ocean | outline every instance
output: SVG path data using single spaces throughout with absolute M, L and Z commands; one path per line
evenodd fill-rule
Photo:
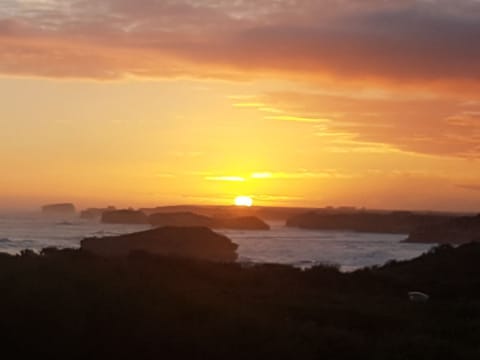
M 381 265 L 390 260 L 402 260 L 416 257 L 433 247 L 428 244 L 414 244 L 401 242 L 407 235 L 361 233 L 342 231 L 305 230 L 285 227 L 283 222 L 270 222 L 272 229 L 268 231 L 217 230 L 217 232 L 224 234 L 238 245 L 239 261 L 246 263 L 270 263 L 287 264 L 299 267 L 308 267 L 318 264 L 327 264 L 338 265 L 342 271 L 350 271 L 367 266 Z M 14 254 L 26 249 L 39 250 L 46 247 L 78 248 L 83 237 L 123 234 L 149 229 L 151 226 L 139 225 L 119 225 L 105 224 L 95 221 L 72 218 L 67 219 L 46 217 L 36 213 L 34 214 L 16 214 L 0 215 L 0 252 Z

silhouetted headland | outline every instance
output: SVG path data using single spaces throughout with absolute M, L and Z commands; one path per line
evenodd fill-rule
M 270 226 L 262 220 L 253 216 L 248 216 L 228 218 L 217 218 L 200 215 L 189 212 L 176 212 L 174 213 L 157 213 L 149 216 L 149 221 L 151 225 L 156 226 L 205 226 L 214 229 L 234 229 L 257 230 L 269 230 Z
M 257 217 L 253 216 L 245 216 L 241 217 L 212 219 L 214 220 L 213 228 L 224 229 L 237 229 L 258 230 L 269 230 L 270 226 L 262 220 Z
M 231 229 L 254 230 L 269 230 L 270 226 L 265 222 L 257 217 L 253 216 L 221 217 L 213 217 L 202 215 L 187 211 L 175 212 L 161 212 L 148 215 L 143 211 L 130 209 L 125 210 L 95 209 L 91 209 L 81 213 L 86 217 L 94 216 L 101 213 L 101 222 L 115 224 L 149 224 L 156 227 L 163 226 L 171 226 L 184 227 L 201 226 L 208 227 L 212 229 Z
M 216 218 L 227 218 L 240 217 L 255 216 L 264 220 L 280 220 L 284 221 L 289 217 L 312 210 L 311 208 L 275 207 L 256 206 L 248 207 L 221 205 L 178 205 L 174 206 L 162 206 L 150 208 L 141 208 L 140 210 L 146 214 L 149 215 L 160 213 L 174 213 L 189 212 L 200 215 Z
M 42 206 L 41 210 L 43 214 L 48 215 L 74 215 L 76 211 L 74 204 L 70 203 L 61 203 L 57 204 L 50 204 Z
M 114 236 L 99 238 L 87 238 L 81 241 L 81 248 L 97 255 L 106 256 L 128 256 L 131 252 L 140 251 L 167 256 L 194 258 L 215 261 L 229 262 L 237 260 L 237 255 L 236 251 L 238 246 L 225 236 L 214 232 L 208 228 L 204 227 L 163 227 L 154 229 L 125 235 Z
M 203 226 L 211 228 L 213 223 L 212 218 L 202 215 L 197 214 L 190 212 L 171 212 L 167 213 L 155 213 L 148 216 L 149 221 L 152 226 Z
M 438 224 L 428 224 L 414 229 L 406 240 L 406 242 L 419 243 L 440 243 L 461 244 L 468 243 L 473 241 L 480 240 L 480 214 L 476 216 L 452 218 Z
M 350 213 L 333 213 L 313 211 L 294 216 L 287 220 L 286 226 L 308 229 L 352 231 L 378 233 L 389 233 L 408 234 L 407 242 L 417 243 L 458 244 L 464 244 L 480 239 L 480 215 L 474 216 L 463 216 L 456 214 L 420 213 L 401 211 L 387 212 L 358 211 Z
M 333 230 L 351 231 L 375 233 L 388 233 L 407 234 L 422 226 L 435 226 L 458 216 L 455 215 L 415 213 L 406 211 L 381 212 L 365 211 L 357 211 L 349 213 L 335 213 L 311 211 L 306 213 L 294 216 L 288 219 L 286 223 L 287 226 L 308 229 Z

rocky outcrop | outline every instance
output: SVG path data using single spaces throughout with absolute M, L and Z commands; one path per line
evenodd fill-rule
M 236 250 L 238 246 L 225 236 L 216 233 L 205 227 L 162 227 L 154 229 L 136 233 L 124 235 L 99 238 L 87 238 L 81 241 L 81 248 L 97 255 L 106 256 L 126 256 L 132 252 L 141 251 L 166 256 L 182 257 L 224 262 L 234 262 L 237 258 Z
M 70 203 L 61 203 L 59 204 L 50 204 L 42 206 L 42 213 L 48 215 L 74 215 L 76 210 L 74 204 Z
M 461 217 L 448 220 L 439 224 L 424 226 L 419 227 L 410 233 L 409 237 L 405 240 L 406 242 L 419 243 L 462 244 L 480 240 L 480 215 L 469 217 Z
M 213 227 L 213 219 L 209 217 L 200 215 L 190 212 L 173 212 L 169 213 L 159 213 L 153 214 L 149 216 L 149 221 L 152 226 L 170 226 L 185 227 L 198 226 Z
M 84 219 L 89 220 L 101 219 L 103 213 L 116 210 L 116 208 L 112 206 L 110 206 L 106 208 L 89 208 L 81 211 L 80 214 L 80 218 Z
M 148 218 L 142 211 L 130 210 L 121 210 L 109 211 L 103 212 L 101 219 L 102 223 L 117 224 L 149 224 Z
M 254 230 L 268 230 L 270 229 L 269 225 L 259 218 L 251 216 L 244 217 L 222 218 L 209 217 L 188 212 L 178 212 L 174 213 L 159 213 L 148 216 L 151 226 L 203 226 L 215 229 L 231 229 Z
M 221 219 L 214 219 L 215 221 L 214 228 L 222 229 L 233 229 L 246 230 L 244 229 L 253 230 L 269 230 L 270 226 L 262 220 L 257 217 L 251 216 L 244 216 L 246 217 L 241 217 Z
M 400 211 L 385 213 L 379 213 L 363 211 L 347 214 L 335 214 L 310 212 L 292 217 L 286 221 L 286 225 L 290 227 L 296 227 L 308 229 L 353 231 L 377 233 L 390 233 L 407 234 L 413 231 L 420 226 L 433 226 L 455 217 L 451 216 L 434 214 L 423 214 Z

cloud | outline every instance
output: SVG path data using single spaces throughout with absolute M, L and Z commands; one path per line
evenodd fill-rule
M 285 172 L 281 171 L 277 172 L 260 172 L 252 173 L 250 177 L 253 179 L 288 179 L 292 180 L 299 179 L 311 179 L 340 178 L 351 178 L 355 176 L 350 173 L 344 173 L 338 170 L 334 169 L 328 169 L 321 171 L 310 171 L 306 170 L 290 172 Z
M 291 121 L 295 122 L 316 123 L 327 123 L 331 121 L 330 119 L 320 118 L 312 118 L 299 116 L 285 115 L 280 115 L 276 116 L 266 116 L 263 118 L 270 120 Z
M 302 202 L 305 200 L 304 197 L 298 196 L 275 195 L 273 194 L 256 194 L 254 197 L 255 201 L 260 201 L 269 203 L 270 202 L 274 203 L 283 202 L 289 203 L 298 202 Z
M 371 153 L 404 152 L 438 156 L 469 158 L 480 158 L 480 106 L 472 100 L 466 108 L 464 100 L 447 97 L 414 95 L 405 97 L 396 93 L 384 94 L 377 96 L 363 96 L 347 93 L 331 94 L 323 92 L 291 92 L 271 92 L 258 97 L 261 101 L 269 106 L 282 108 L 285 113 L 311 118 L 330 118 L 328 122 L 314 125 L 312 131 L 319 140 L 319 145 L 333 152 L 354 152 Z
M 264 104 L 260 103 L 236 103 L 232 106 L 239 108 L 261 108 L 265 106 Z
M 290 180 L 309 179 L 346 178 L 351 178 L 355 176 L 350 173 L 345 173 L 335 169 L 327 169 L 320 171 L 316 171 L 302 170 L 285 172 L 287 171 L 274 171 L 254 172 L 249 175 L 243 176 L 215 176 L 213 175 L 205 176 L 204 179 L 210 181 L 235 182 L 243 182 L 259 180 L 285 179 Z M 201 175 L 205 173 L 197 173 Z
M 273 177 L 273 174 L 270 172 L 259 172 L 255 173 L 252 173 L 250 177 L 253 179 L 268 179 Z
M 471 0 L 444 1 L 396 1 L 284 0 L 269 2 L 255 0 L 233 1 L 219 0 L 190 1 L 186 0 L 166 1 L 96 0 L 31 1 L 5 0 L 0 11 L 0 72 L 6 74 L 111 79 L 129 75 L 155 77 L 187 76 L 233 78 L 266 75 L 313 80 L 327 76 L 350 81 L 372 80 L 393 83 L 444 84 L 477 88 L 480 77 L 480 48 L 477 43 L 480 36 L 480 2 Z
M 244 182 L 245 180 L 245 178 L 238 176 L 209 176 L 204 178 L 209 181 L 217 181 L 236 182 Z

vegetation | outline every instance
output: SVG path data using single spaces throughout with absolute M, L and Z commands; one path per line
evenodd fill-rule
M 365 357 L 372 359 L 480 359 L 480 244 L 468 244 L 455 249 L 448 246 L 442 246 L 412 261 L 390 263 L 382 267 L 369 268 L 351 273 L 341 273 L 333 266 L 320 266 L 304 271 L 287 266 L 224 264 L 160 257 L 135 252 L 125 259 L 108 259 L 94 256 L 80 250 L 44 249 L 40 255 L 27 250 L 16 256 L 1 254 L 0 259 L 0 338 L 6 349 L 14 350 L 16 356 L 29 355 L 71 358 L 125 358 L 258 359 L 355 359 Z M 410 303 L 407 294 L 411 290 L 424 291 L 432 297 L 426 304 Z

